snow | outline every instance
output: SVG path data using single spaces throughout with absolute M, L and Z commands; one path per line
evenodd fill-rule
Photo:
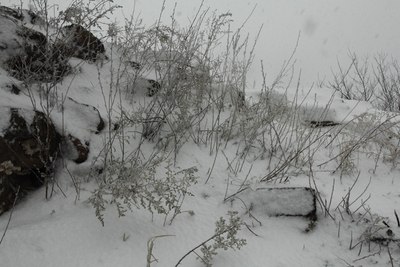
M 247 205 L 252 207 L 255 212 L 272 216 L 286 215 L 287 216 L 306 216 L 312 214 L 315 210 L 315 201 L 314 192 L 313 192 L 302 187 L 293 187 L 287 188 L 283 187 L 273 187 L 271 188 L 259 188 L 255 191 L 251 192 L 244 192 L 241 199 L 247 203 Z
M 56 123 L 55 125 L 58 132 L 74 133 L 74 137 L 78 138 L 78 139 L 87 141 L 90 140 L 90 136 L 97 131 L 97 127 L 100 122 L 100 119 L 96 110 L 89 106 L 86 106 L 70 98 L 66 98 L 62 105 L 59 109 L 52 112 L 50 116 L 52 120 Z
M 227 216 L 228 211 L 236 210 L 245 224 L 238 236 L 247 240 L 247 245 L 237 251 L 219 250 L 213 261 L 213 266 L 251 267 L 322 266 L 391 266 L 386 246 L 379 254 L 380 245 L 373 242 L 348 248 L 365 239 L 365 233 L 375 229 L 378 237 L 386 236 L 388 228 L 382 221 L 391 226 L 396 240 L 400 235 L 393 212 L 400 204 L 398 165 L 380 157 L 375 169 L 374 148 L 370 149 L 370 154 L 359 152 L 354 155 L 355 170 L 351 175 L 342 174 L 336 169 L 338 165 L 332 158 L 349 136 L 345 133 L 360 136 L 365 132 L 357 120 L 366 115 L 376 116 L 384 122 L 389 117 L 395 124 L 399 120 L 392 114 L 377 110 L 366 102 L 341 99 L 327 88 L 299 88 L 292 87 L 271 92 L 272 102 L 278 105 L 292 104 L 304 122 L 314 120 L 330 120 L 341 125 L 327 128 L 327 141 L 313 150 L 313 172 L 308 170 L 307 159 L 303 159 L 289 172 L 280 185 L 259 182 L 268 172 L 268 158 L 242 159 L 238 156 L 238 142 L 231 141 L 215 156 L 215 151 L 210 156 L 210 148 L 190 141 L 184 144 L 176 156 L 176 167 L 187 168 L 193 166 L 198 168 L 198 183 L 189 188 L 194 197 L 187 197 L 182 207 L 182 212 L 170 223 L 171 216 L 164 222 L 165 217 L 137 208 L 120 218 L 112 204 L 106 208 L 104 227 L 97 219 L 93 208 L 87 201 L 98 185 L 95 179 L 89 180 L 88 176 L 94 163 L 94 159 L 100 158 L 108 133 L 107 128 L 100 136 L 93 133 L 93 125 L 86 124 L 97 120 L 95 115 L 78 107 L 76 103 L 66 98 L 63 112 L 55 105 L 51 115 L 58 129 L 65 129 L 83 140 L 90 140 L 90 161 L 78 165 L 70 161 L 60 162 L 65 168 L 58 168 L 56 175 L 58 184 L 51 199 L 45 200 L 44 188 L 30 194 L 13 210 L 11 220 L 3 241 L 0 245 L 0 266 L 11 267 L 43 267 L 60 266 L 105 267 L 146 266 L 149 239 L 156 237 L 153 253 L 156 260 L 150 266 L 174 266 L 184 254 L 213 235 L 218 218 Z M 117 108 L 113 109 L 108 106 L 107 99 L 113 88 L 110 80 L 116 73 L 120 62 L 115 53 L 114 62 L 106 61 L 98 65 L 72 59 L 70 63 L 78 66 L 76 73 L 65 78 L 57 87 L 57 97 L 70 97 L 81 103 L 97 107 L 109 127 L 108 114 L 114 118 L 120 115 Z M 8 107 L 32 108 L 32 99 L 40 99 L 34 86 L 30 97 L 25 91 L 18 96 L 4 90 L 0 90 L 0 130 L 4 130 L 8 122 Z M 290 187 L 303 188 L 310 186 L 317 189 L 323 203 L 330 206 L 329 214 L 317 203 L 318 219 L 314 228 L 308 232 L 309 220 L 302 217 L 275 216 L 283 213 L 290 215 L 308 215 L 314 205 L 311 191 L 286 189 Z M 151 101 L 142 91 L 131 95 L 121 95 L 122 105 L 130 111 Z M 192 253 L 183 262 L 181 266 L 203 266 Z M 397 243 L 391 243 L 390 248 L 396 265 L 400 260 L 400 252 Z M 2 87 L 15 81 L 1 69 L 0 83 Z M 122 76 L 120 81 L 130 88 L 137 87 L 143 90 L 144 80 L 140 80 L 136 85 L 130 84 L 128 78 Z M 0 216 L 0 232 L 5 231 L 11 211 Z M 134 147 L 139 141 L 131 128 L 126 131 L 132 135 L 127 148 Z M 311 18 L 307 23 L 307 35 L 319 29 Z M 154 144 L 147 143 L 143 145 L 143 152 L 151 154 Z M 250 92 L 248 102 L 256 102 L 259 92 Z M 349 203 L 352 214 L 347 214 L 342 204 L 347 199 Z M 241 171 L 235 172 L 230 170 L 242 164 Z M 248 189 L 236 195 L 245 183 Z M 114 148 L 119 154 L 121 148 L 117 144 Z M 79 190 L 73 185 L 79 180 Z M 113 56 L 108 46 L 108 56 Z M 149 71 L 147 78 L 155 74 Z M 350 126 L 343 131 L 343 125 Z
M 16 38 L 15 34 L 17 27 L 17 25 L 13 20 L 2 17 L 1 19 L 0 17 L 0 24 L 2 25 L 2 29 L 3 29 L 0 34 L 1 38 L 2 41 L 0 46 L 1 48 L 0 50 L 1 62 L 4 62 L 4 60 L 9 58 L 10 55 L 16 55 L 21 48 L 20 39 L 21 38 Z

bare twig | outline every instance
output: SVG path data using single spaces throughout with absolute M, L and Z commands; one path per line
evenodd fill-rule
M 0 240 L 0 244 L 2 244 L 11 221 L 12 217 L 16 202 L 17 202 L 19 193 L 20 191 L 20 186 L 19 186 L 15 195 L 15 196 L 12 208 L 10 212 L 10 214 L 4 231 L 2 236 Z

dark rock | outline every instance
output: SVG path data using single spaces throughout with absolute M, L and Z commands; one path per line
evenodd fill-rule
M 120 129 L 120 124 L 121 123 L 117 122 L 113 124 L 113 131 L 116 131 Z
M 0 62 L 7 71 L 15 78 L 25 82 L 53 82 L 59 80 L 70 72 L 71 68 L 68 64 L 66 57 L 60 57 L 53 48 L 54 46 L 48 42 L 47 37 L 39 31 L 29 28 L 25 26 L 29 18 L 35 17 L 34 13 L 26 10 L 16 10 L 5 7 L 0 7 L 0 23 L 5 30 L 0 31 Z
M 161 87 L 160 83 L 157 82 L 157 81 L 149 79 L 148 81 L 149 85 L 147 88 L 147 96 L 151 97 L 158 93 L 160 91 Z
M 19 95 L 21 91 L 21 90 L 17 85 L 13 84 L 10 84 L 6 86 L 10 93 L 17 95 Z
M 9 125 L 3 132 L 0 140 L 0 214 L 12 208 L 14 202 L 17 197 L 20 199 L 28 192 L 39 187 L 48 181 L 54 170 L 54 164 L 59 152 L 60 137 L 51 121 L 41 112 L 14 108 L 10 108 Z M 24 116 L 33 117 L 32 122 L 28 122 Z
M 71 98 L 67 98 L 64 104 L 63 114 L 65 122 L 64 125 L 57 127 L 59 128 L 63 127 L 64 135 L 63 145 L 62 149 L 64 157 L 74 161 L 78 164 L 85 162 L 88 158 L 90 150 L 89 142 L 91 134 L 98 134 L 105 126 L 104 121 L 100 115 L 99 111 L 94 107 L 86 104 L 80 103 Z
M 0 6 L 0 15 L 11 17 L 18 20 L 22 21 L 24 17 L 21 10 L 16 10 L 9 7 L 4 6 Z
M 11 84 L 11 93 L 18 95 L 19 95 L 20 91 L 21 91 L 17 86 L 13 84 L 12 86 Z
M 32 45 L 33 44 L 41 48 L 47 44 L 47 40 L 46 36 L 42 33 L 26 27 L 22 26 L 21 28 L 20 26 L 16 33 L 24 39 L 28 44 L 28 45 Z
M 26 23 L 30 23 L 34 25 L 44 25 L 45 20 L 38 14 L 31 10 L 17 8 L 15 9 L 8 7 L 4 6 L 0 6 L 0 16 L 4 16 Z
M 340 125 L 340 123 L 332 121 L 328 121 L 324 120 L 322 121 L 308 121 L 308 122 L 312 128 L 328 127 Z
M 40 25 L 45 24 L 45 20 L 38 14 L 36 13 L 31 10 L 27 10 L 27 14 L 29 15 L 30 19 L 30 23 L 36 25 Z
M 8 58 L 5 62 L 6 69 L 8 70 L 13 77 L 26 82 L 32 82 L 36 81 L 47 82 L 57 81 L 70 72 L 71 68 L 68 64 L 66 59 L 57 55 L 54 50 L 52 45 L 48 44 L 46 36 L 40 32 L 33 30 L 19 24 L 15 30 L 15 36 L 18 37 L 22 46 L 18 53 Z
M 72 57 L 76 57 L 85 60 L 94 61 L 99 58 L 99 56 L 105 52 L 105 48 L 102 42 L 89 31 L 80 25 L 74 24 L 63 27 L 65 38 L 58 42 L 59 49 L 66 55 Z
M 71 72 L 71 68 L 66 61 L 51 61 L 52 55 L 47 52 L 43 53 L 40 47 L 32 47 L 26 48 L 25 53 L 13 57 L 6 62 L 6 66 L 12 76 L 17 79 L 22 81 L 29 82 L 33 82 L 37 81 L 44 82 L 53 82 L 61 80 L 65 76 Z
M 89 148 L 89 144 L 90 143 L 86 142 L 82 145 L 82 141 L 75 137 L 73 137 L 70 133 L 67 138 L 67 142 L 71 143 L 68 145 L 70 158 L 76 163 L 79 164 L 84 162 L 88 159 L 88 155 L 90 151 Z
M 246 106 L 245 93 L 242 91 L 238 91 L 237 94 L 236 105 L 239 110 L 240 111 L 244 110 L 244 109 Z
M 136 70 L 140 70 L 142 68 L 140 63 L 138 63 L 134 61 L 128 61 L 128 63 L 132 68 Z

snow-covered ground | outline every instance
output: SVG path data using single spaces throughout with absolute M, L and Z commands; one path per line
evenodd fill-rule
M 236 211 L 244 223 L 237 235 L 248 243 L 239 250 L 219 250 L 212 262 L 213 266 L 251 267 L 322 266 L 396 266 L 400 265 L 399 230 L 394 213 L 400 202 L 398 161 L 397 157 L 398 135 L 395 131 L 374 131 L 376 124 L 398 122 L 397 115 L 377 110 L 366 102 L 340 99 L 329 88 L 291 87 L 270 92 L 277 106 L 287 106 L 290 112 L 298 114 L 299 125 L 288 123 L 278 135 L 292 143 L 281 142 L 288 153 L 302 141 L 311 143 L 302 157 L 291 164 L 284 176 L 269 182 L 262 182 L 281 162 L 277 159 L 257 152 L 258 139 L 248 157 L 240 157 L 238 152 L 243 145 L 239 136 L 209 153 L 212 145 L 196 144 L 190 139 L 171 157 L 176 163 L 174 168 L 197 167 L 198 182 L 189 188 L 194 196 L 186 196 L 181 211 L 176 217 L 153 214 L 144 209 L 136 209 L 119 218 L 116 208 L 109 204 L 104 212 L 104 227 L 96 217 L 94 207 L 87 201 L 98 186 L 96 179 L 86 181 L 94 162 L 102 152 L 109 137 L 108 104 L 109 86 L 120 63 L 124 64 L 119 55 L 108 46 L 106 54 L 113 59 L 97 65 L 73 59 L 69 63 L 78 65 L 76 73 L 66 77 L 57 88 L 59 96 L 65 95 L 97 108 L 106 121 L 106 130 L 98 135 L 81 128 L 82 116 L 74 110 L 54 111 L 52 118 L 58 127 L 65 126 L 83 139 L 90 139 L 90 153 L 88 161 L 79 165 L 67 160 L 61 162 L 56 174 L 58 185 L 52 198 L 46 201 L 43 188 L 32 193 L 11 211 L 0 216 L 0 234 L 7 229 L 0 247 L 0 267 L 42 267 L 61 266 L 104 267 L 147 266 L 150 255 L 151 266 L 175 266 L 185 254 L 215 234 L 215 223 L 221 217 L 228 218 L 228 211 Z M 145 95 L 145 89 L 121 77 L 125 90 L 136 90 L 135 94 L 123 93 L 112 114 L 113 118 L 118 118 L 120 109 L 131 112 L 153 100 Z M 284 194 L 282 190 L 270 191 L 266 188 L 313 187 L 318 193 L 316 224 L 303 217 L 275 216 L 280 210 L 297 215 L 308 209 L 312 200 L 303 198 L 303 194 Z M 0 102 L 2 106 L 31 107 L 31 98 L 25 95 L 14 95 L 0 90 Z M 193 252 L 183 260 L 180 266 L 204 266 Z M 333 121 L 339 125 L 319 129 L 310 127 L 309 121 Z M 248 107 L 260 99 L 260 92 L 253 90 L 246 95 Z M 127 129 L 125 134 L 132 138 L 126 148 L 137 146 L 137 134 Z M 14 79 L 1 69 L 0 83 L 4 85 Z M 142 151 L 151 153 L 156 143 L 146 142 Z M 205 121 L 214 121 L 214 113 L 205 114 Z M 314 18 L 309 18 L 306 27 L 317 28 L 313 22 Z M 121 144 L 115 141 L 116 154 L 121 153 Z M 79 193 L 74 185 L 76 180 L 80 180 Z M 286 133 L 298 131 L 291 139 Z M 308 138 L 302 139 L 309 131 L 314 132 Z M 149 256 L 149 246 L 152 240 L 154 245 Z M 324 136 L 316 141 L 315 135 Z M 385 238 L 392 241 L 385 245 Z M 7 123 L 0 119 L 0 125 Z

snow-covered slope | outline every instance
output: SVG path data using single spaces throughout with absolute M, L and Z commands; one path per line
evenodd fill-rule
M 316 266 L 396 266 L 400 263 L 399 234 L 394 211 L 399 205 L 399 175 L 397 154 L 396 115 L 378 111 L 366 102 L 347 101 L 339 99 L 328 90 L 301 94 L 293 87 L 285 92 L 269 92 L 270 98 L 254 93 L 239 112 L 230 102 L 217 117 L 217 112 L 205 112 L 198 127 L 205 132 L 189 129 L 185 141 L 175 146 L 165 141 L 171 132 L 168 123 L 162 121 L 159 139 L 145 140 L 141 137 L 142 124 L 148 114 L 141 114 L 151 104 L 156 106 L 154 99 L 146 95 L 146 81 L 155 77 L 140 76 L 138 80 L 132 80 L 135 71 L 110 43 L 106 48 L 107 59 L 94 63 L 71 58 L 68 63 L 75 67 L 73 72 L 56 85 L 55 104 L 68 97 L 96 108 L 106 123 L 104 129 L 99 135 L 81 125 L 89 119 L 69 101 L 62 109 L 55 105 L 51 117 L 57 126 L 90 143 L 90 153 L 87 162 L 78 165 L 71 159 L 60 159 L 55 174 L 57 185 L 51 199 L 45 199 L 45 189 L 41 188 L 29 195 L 13 209 L 0 217 L 0 231 L 5 233 L 0 246 L 0 266 L 11 267 L 80 266 L 84 267 L 175 266 L 184 255 L 214 235 L 216 223 L 220 217 L 227 218 L 230 211 L 236 211 L 243 223 L 237 237 L 245 239 L 247 244 L 239 250 L 218 250 L 212 261 L 213 266 L 252 267 Z M 121 154 L 132 160 L 132 154 L 139 152 L 140 164 L 145 164 L 155 151 L 170 161 L 162 161 L 156 173 L 161 178 L 167 167 L 175 171 L 196 166 L 197 183 L 187 189 L 194 195 L 186 195 L 179 213 L 166 216 L 135 207 L 120 218 L 115 205 L 106 204 L 104 214 L 104 227 L 96 217 L 95 210 L 89 200 L 102 182 L 99 169 L 106 168 L 103 160 L 109 156 L 104 152 L 111 145 L 117 159 Z M 25 92 L 16 96 L 5 89 L 8 83 L 20 83 L 1 68 L 0 85 L 0 106 L 32 107 L 32 99 L 41 99 L 36 87 L 32 87 L 33 96 Z M 289 215 L 304 215 L 314 200 L 301 193 L 287 193 L 281 188 L 313 188 L 317 194 L 317 220 L 299 216 L 274 216 L 283 213 Z M 264 131 L 263 124 L 257 120 L 265 110 L 255 113 L 257 106 L 274 107 L 282 113 L 275 116 L 268 125 L 270 132 Z M 184 258 L 180 266 L 203 266 L 201 248 Z M 339 123 L 339 125 L 325 128 L 312 128 L 305 122 L 322 119 Z M 219 134 L 231 134 L 233 138 L 218 139 Z M 264 101 L 274 102 L 271 98 L 280 100 L 275 105 L 265 105 Z M 135 120 L 133 125 L 121 118 Z M 0 128 L 8 122 L 0 119 Z M 279 153 L 270 149 L 274 143 Z M 254 122 L 254 127 L 247 126 L 247 122 Z M 376 125 L 385 126 L 381 132 Z M 123 114 L 135 114 L 124 118 Z M 128 126 L 119 129 L 126 122 Z M 218 123 L 219 128 L 211 128 Z M 127 139 L 120 142 L 121 136 Z

